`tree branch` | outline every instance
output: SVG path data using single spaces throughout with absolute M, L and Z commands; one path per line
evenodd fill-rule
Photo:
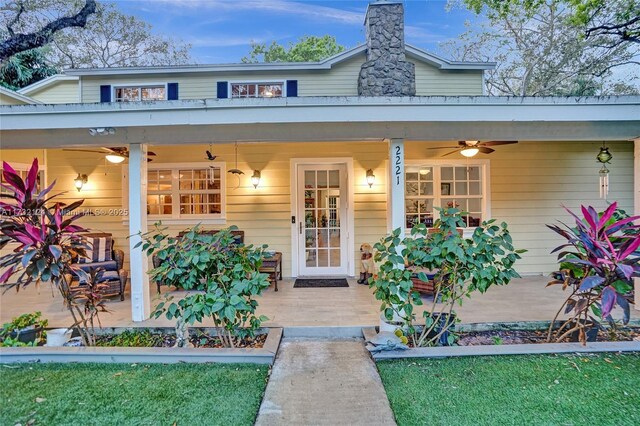
M 21 16 L 24 11 L 24 3 L 21 1 L 19 1 L 19 7 L 18 11 L 16 15 L 7 25 L 7 30 L 12 37 L 16 34 L 15 33 L 13 29 L 13 27 L 19 20 Z
M 96 0 L 86 0 L 84 7 L 74 16 L 59 18 L 49 23 L 41 29 L 31 33 L 14 35 L 0 43 L 0 60 L 2 61 L 17 53 L 35 48 L 40 47 L 51 42 L 55 33 L 69 27 L 85 27 L 88 17 L 96 12 Z M 11 25 L 15 24 L 12 21 Z

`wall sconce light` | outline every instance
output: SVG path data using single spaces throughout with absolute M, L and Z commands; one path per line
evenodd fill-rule
M 375 181 L 375 176 L 371 168 L 366 171 L 366 181 L 371 189 Z
M 78 192 L 80 192 L 83 186 L 88 182 L 88 178 L 86 174 L 78 174 L 78 175 L 74 180 L 74 185 Z
M 253 185 L 256 190 L 260 182 L 261 176 L 261 172 L 257 170 L 254 170 L 253 174 L 251 177 L 251 182 Z

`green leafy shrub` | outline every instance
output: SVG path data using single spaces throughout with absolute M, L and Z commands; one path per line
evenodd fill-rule
M 114 336 L 108 340 L 99 338 L 98 337 L 97 346 L 128 347 L 157 347 L 162 345 L 163 341 L 162 335 L 153 333 L 147 329 L 141 330 L 126 330 L 121 333 Z
M 188 291 L 187 295 L 176 303 L 170 298 L 157 306 L 153 314 L 157 318 L 163 314 L 169 319 L 177 319 L 177 332 L 179 341 L 186 325 L 201 322 L 206 318 L 212 319 L 224 346 L 234 347 L 236 339 L 254 335 L 266 317 L 256 315 L 257 301 L 255 297 L 260 295 L 269 285 L 268 276 L 259 272 L 265 247 L 258 248 L 238 243 L 230 231 L 238 228 L 232 227 L 213 234 L 201 232 L 198 226 L 188 230 L 178 238 L 169 236 L 157 224 L 155 230 L 142 235 L 141 248 L 150 256 L 154 254 L 161 260 L 160 266 L 148 272 L 153 280 Z
M 48 320 L 42 318 L 41 312 L 37 311 L 38 312 L 23 314 L 14 318 L 9 323 L 5 323 L 0 331 L 0 346 L 8 347 L 31 346 L 35 346 L 44 341 L 46 337 L 46 333 L 43 329 L 48 326 Z M 19 336 L 20 332 L 26 329 L 34 329 L 39 330 L 36 335 L 36 341 L 26 343 L 19 340 Z M 14 336 L 11 334 L 17 334 Z
M 520 277 L 512 267 L 524 250 L 515 250 L 506 223 L 497 226 L 494 220 L 484 222 L 475 229 L 471 238 L 464 238 L 457 229 L 464 226 L 463 213 L 454 208 L 438 209 L 441 218 L 435 221 L 433 228 L 429 232 L 424 224 L 418 224 L 412 229 L 409 237 L 400 236 L 400 229 L 395 230 L 375 245 L 376 253 L 375 260 L 381 263 L 378 276 L 368 282 L 374 290 L 376 299 L 382 301 L 381 310 L 387 320 L 400 319 L 412 336 L 415 346 L 429 346 L 439 344 L 452 344 L 454 337 L 450 332 L 457 320 L 453 306 L 460 305 L 476 291 L 484 293 L 493 285 L 506 285 L 514 278 Z M 415 307 L 423 304 L 420 294 L 413 290 L 412 275 L 416 270 L 419 280 L 430 281 L 424 270 L 434 271 L 434 296 L 431 308 L 423 314 L 425 325 L 420 332 L 414 327 Z

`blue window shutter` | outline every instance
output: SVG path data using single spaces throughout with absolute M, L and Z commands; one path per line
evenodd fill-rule
M 296 80 L 287 80 L 286 83 L 286 91 L 287 97 L 297 97 L 298 95 L 298 81 Z
M 228 95 L 228 82 L 226 81 L 218 81 L 217 84 L 217 98 L 221 99 L 230 97 Z
M 168 83 L 167 86 L 167 100 L 177 100 L 179 99 L 178 94 L 178 83 Z
M 101 85 L 100 88 L 100 102 L 103 103 L 108 102 L 106 103 L 111 102 L 111 85 Z

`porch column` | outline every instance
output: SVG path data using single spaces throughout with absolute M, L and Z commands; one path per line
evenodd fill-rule
M 389 195 L 388 199 L 389 203 L 389 210 L 390 219 L 389 221 L 390 231 L 401 228 L 403 236 L 405 229 L 405 169 L 404 146 L 404 139 L 395 138 L 389 140 L 389 175 L 388 179 L 389 185 Z
M 147 217 L 146 213 L 147 197 L 147 148 L 145 144 L 130 144 L 129 151 L 129 214 L 130 258 L 131 303 L 132 321 L 143 321 L 150 317 L 150 308 L 149 282 L 147 273 L 148 263 L 147 257 L 140 247 L 134 248 L 141 238 L 135 234 L 147 232 Z
M 634 140 L 634 215 L 640 215 L 640 138 Z M 636 302 L 634 306 L 636 310 L 640 310 L 640 278 L 634 278 L 635 288 Z

